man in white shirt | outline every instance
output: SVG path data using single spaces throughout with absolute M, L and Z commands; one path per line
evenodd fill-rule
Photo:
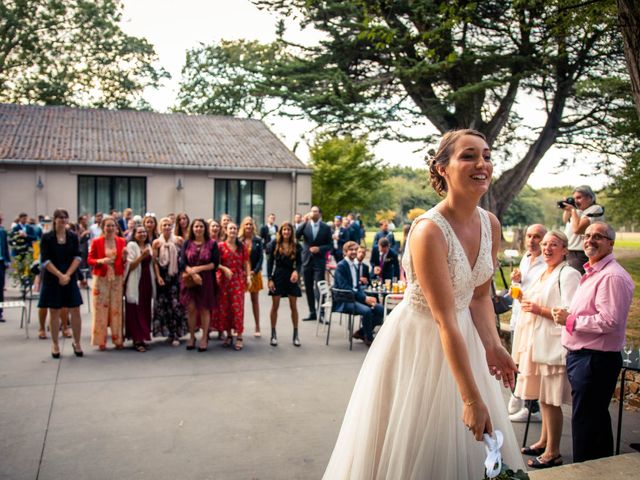
M 89 228 L 89 245 L 93 239 L 102 235 L 101 225 L 103 218 L 103 212 L 100 211 L 95 214 L 94 218 L 94 222 Z
M 525 244 L 526 252 L 523 256 L 518 268 L 514 269 L 511 273 L 511 281 L 521 283 L 521 292 L 525 292 L 540 276 L 545 269 L 546 265 L 542 257 L 541 242 L 547 231 L 543 225 L 539 224 L 533 224 L 527 228 L 525 235 Z M 527 420 L 528 416 L 528 407 L 524 405 L 524 401 L 512 395 L 508 407 L 511 421 L 518 422 L 523 422 Z M 512 335 L 515 330 L 520 312 L 520 302 L 514 299 L 510 324 L 510 328 Z M 532 409 L 532 413 L 531 420 L 539 422 L 541 420 L 538 406 L 536 404 Z

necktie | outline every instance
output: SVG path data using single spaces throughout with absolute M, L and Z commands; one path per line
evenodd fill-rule
M 318 224 L 314 222 L 313 224 L 312 222 L 312 234 L 313 240 L 315 240 L 318 232 Z
M 357 289 L 358 282 L 357 277 L 357 273 L 355 265 L 352 263 L 350 263 L 351 269 L 352 280 L 352 284 L 354 289 Z
M 380 258 L 380 262 L 379 266 L 382 271 L 384 264 L 385 256 L 383 253 Z

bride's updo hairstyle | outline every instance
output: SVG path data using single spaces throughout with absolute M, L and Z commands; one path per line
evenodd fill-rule
M 466 135 L 473 135 L 482 138 L 486 143 L 486 136 L 477 130 L 469 129 L 460 129 L 446 132 L 443 136 L 436 152 L 429 161 L 430 182 L 435 191 L 441 196 L 445 196 L 448 188 L 445 178 L 438 172 L 437 166 L 445 167 L 448 165 L 456 142 L 462 137 Z

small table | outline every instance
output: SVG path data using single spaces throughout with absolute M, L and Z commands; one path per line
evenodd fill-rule
M 640 372 L 640 354 L 638 350 L 634 350 L 629 356 L 630 361 L 628 363 L 625 361 L 627 357 L 624 351 L 622 354 L 623 358 L 623 362 L 621 370 L 620 392 L 619 405 L 617 429 L 616 445 L 615 454 L 618 455 L 620 451 L 620 445 L 621 431 L 623 411 L 624 391 L 625 379 L 627 371 L 633 371 Z

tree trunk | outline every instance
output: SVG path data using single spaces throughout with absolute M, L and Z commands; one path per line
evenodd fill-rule
M 632 92 L 639 117 L 640 115 L 640 2 L 637 0 L 617 0 L 618 12 L 618 16 L 624 41 L 624 49 L 628 70 L 630 75 Z

